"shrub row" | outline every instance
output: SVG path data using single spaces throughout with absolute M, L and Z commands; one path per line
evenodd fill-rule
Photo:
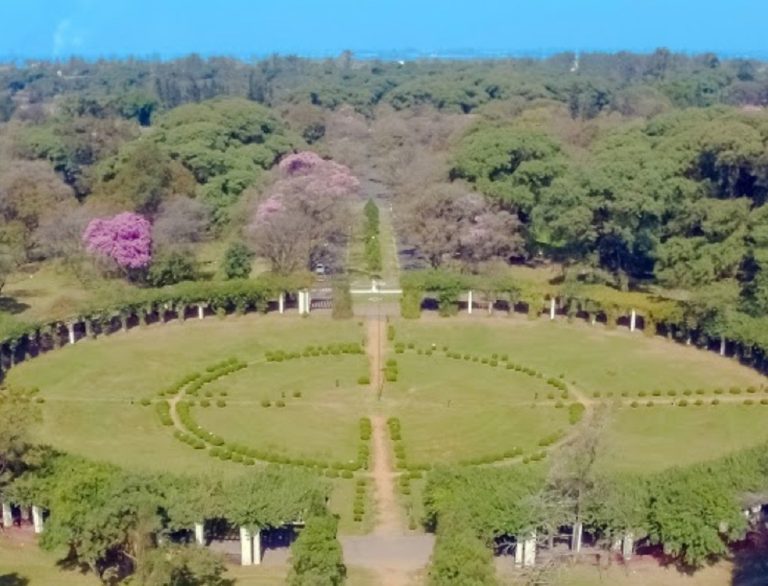
M 550 446 L 554 444 L 564 437 L 564 431 L 560 430 L 549 434 L 540 440 L 539 439 L 538 445 L 541 447 L 546 447 Z
M 201 376 L 197 373 L 191 373 L 182 378 L 178 380 L 172 385 L 166 389 L 162 390 L 157 393 L 160 397 L 167 396 L 169 397 L 174 396 L 180 392 L 182 388 L 196 380 Z
M 160 421 L 162 425 L 167 426 L 172 426 L 173 422 L 170 413 L 170 404 L 166 401 L 161 401 L 156 404 L 156 412 Z
M 356 482 L 355 489 L 355 495 L 353 503 L 353 520 L 356 522 L 362 522 L 365 514 L 365 510 L 367 490 L 367 480 L 363 478 L 359 478 Z
M 398 366 L 396 360 L 392 359 L 388 359 L 386 362 L 384 372 L 385 382 L 396 382 L 398 378 Z
M 459 461 L 458 465 L 463 466 L 474 466 L 491 464 L 496 462 L 521 456 L 523 454 L 523 450 L 518 447 L 514 447 L 501 453 L 493 455 L 481 456 Z
M 360 343 L 339 343 L 337 344 L 329 344 L 325 346 L 308 346 L 301 352 L 296 351 L 290 352 L 282 350 L 271 350 L 265 352 L 265 359 L 269 362 L 279 362 L 306 357 L 315 357 L 331 355 L 354 354 L 358 355 L 364 353 L 364 349 Z

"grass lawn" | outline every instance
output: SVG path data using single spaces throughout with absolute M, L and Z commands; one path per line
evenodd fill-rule
M 663 469 L 673 463 L 683 465 L 699 461 L 718 458 L 741 448 L 745 448 L 768 439 L 768 406 L 756 404 L 751 406 L 721 404 L 716 406 L 709 405 L 680 407 L 676 406 L 661 406 L 618 409 L 609 416 L 609 426 L 604 442 L 605 465 L 619 470 L 644 472 Z
M 225 391 L 227 407 L 194 408 L 194 416 L 203 427 L 231 441 L 294 457 L 318 459 L 325 461 L 341 461 L 354 460 L 357 453 L 359 432 L 358 419 L 370 412 L 366 405 L 371 399 L 370 387 L 356 384 L 359 376 L 369 374 L 366 357 L 357 355 L 343 355 L 308 358 L 280 363 L 260 363 L 218 380 L 206 386 L 203 390 L 216 396 Z M 261 400 L 271 400 L 272 407 L 261 407 Z M 285 407 L 274 406 L 279 399 L 285 403 Z M 293 396 L 295 391 L 301 392 L 300 399 Z
M 56 552 L 46 552 L 39 549 L 33 537 L 25 533 L 21 539 L 13 539 L 0 531 L 0 586 L 96 586 L 102 583 L 96 577 L 90 574 L 83 574 L 76 570 L 64 570 L 55 565 L 57 561 L 64 557 L 66 551 Z
M 550 322 L 546 319 L 529 320 L 520 315 L 507 319 L 489 319 L 479 316 L 462 316 L 446 319 L 428 317 L 417 321 L 397 320 L 395 324 L 398 341 L 413 342 L 423 346 L 435 343 L 440 347 L 446 343 L 452 350 L 477 354 L 508 353 L 511 360 L 536 368 L 549 376 L 565 375 L 567 381 L 588 392 L 596 391 L 631 392 L 674 389 L 678 390 L 703 388 L 711 390 L 720 387 L 759 385 L 767 381 L 760 374 L 730 359 L 655 337 L 646 337 L 640 332 L 630 333 L 624 328 L 608 330 L 601 326 L 592 327 L 580 321 L 570 324 L 563 320 Z
M 454 462 L 478 456 L 492 456 L 517 447 L 529 452 L 537 450 L 539 439 L 568 427 L 568 409 L 556 409 L 546 397 L 555 390 L 540 379 L 505 369 L 503 365 L 494 367 L 474 362 L 446 358 L 441 352 L 431 356 L 417 355 L 411 352 L 392 356 L 397 359 L 400 374 L 398 382 L 384 387 L 385 405 L 392 414 L 400 417 L 409 461 L 418 464 L 440 462 Z

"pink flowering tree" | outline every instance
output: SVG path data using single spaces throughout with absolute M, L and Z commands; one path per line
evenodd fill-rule
M 99 258 L 109 261 L 122 270 L 129 273 L 145 269 L 150 265 L 152 258 L 151 254 L 152 244 L 150 222 L 141 215 L 129 212 L 124 212 L 110 218 L 98 218 L 90 221 L 83 232 L 82 239 L 86 251 Z
M 259 253 L 269 260 L 275 272 L 286 273 L 309 267 L 317 263 L 332 264 L 343 246 L 349 223 L 349 204 L 359 191 L 360 183 L 346 166 L 323 159 L 315 153 L 306 151 L 285 156 L 278 165 L 280 177 L 270 189 L 266 198 L 257 206 L 248 230 Z

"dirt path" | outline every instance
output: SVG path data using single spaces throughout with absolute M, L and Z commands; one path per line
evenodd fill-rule
M 388 445 L 386 421 L 382 415 L 375 415 L 372 419 L 372 442 L 373 464 L 372 475 L 376 505 L 376 523 L 373 531 L 374 535 L 385 536 L 404 535 L 405 533 L 400 513 L 400 509 L 395 491 L 395 479 L 396 475 L 392 467 Z
M 374 318 L 370 318 L 367 323 L 367 345 L 366 350 L 369 360 L 369 375 L 371 388 L 373 392 L 378 393 L 382 382 L 384 339 L 386 326 L 381 319 Z

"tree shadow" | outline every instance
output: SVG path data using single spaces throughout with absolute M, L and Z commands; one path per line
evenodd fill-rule
M 0 312 L 5 312 L 13 314 L 18 314 L 23 312 L 29 309 L 30 305 L 20 301 L 13 297 L 6 297 L 0 296 Z
M 737 544 L 733 547 L 733 563 L 732 586 L 756 586 L 768 584 L 768 536 L 764 530 L 756 533 L 750 533 L 744 541 Z
M 29 579 L 14 572 L 14 573 L 0 575 L 0 586 L 26 586 L 30 583 Z

